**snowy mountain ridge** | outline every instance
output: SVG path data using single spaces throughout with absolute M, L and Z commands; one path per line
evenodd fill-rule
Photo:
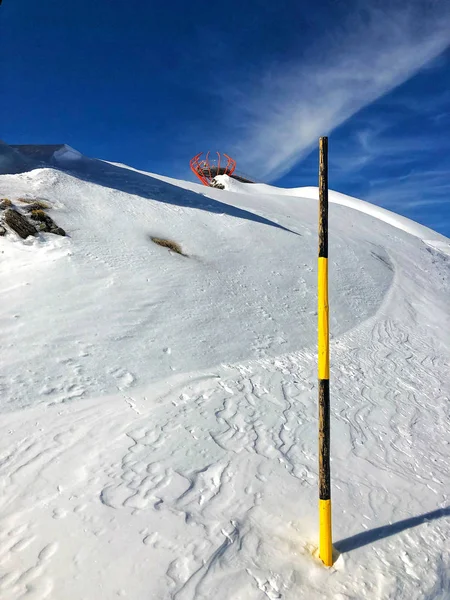
M 317 539 L 316 305 L 317 188 L 286 190 L 225 180 L 225 191 L 142 172 L 122 165 L 90 159 L 66 148 L 38 168 L 26 163 L 21 173 L 0 175 L 0 196 L 11 200 L 41 198 L 50 204 L 49 214 L 70 234 L 66 239 L 43 233 L 23 241 L 9 234 L 0 239 L 3 343 L 0 532 L 0 589 L 4 598 L 118 598 L 251 600 L 308 598 L 441 599 L 450 597 L 449 512 L 449 463 L 450 263 L 446 238 L 404 218 L 330 191 L 330 295 L 332 431 L 332 485 L 335 548 L 341 553 L 332 569 L 326 569 L 312 556 Z M 187 256 L 180 256 L 152 243 L 155 236 L 178 242 Z

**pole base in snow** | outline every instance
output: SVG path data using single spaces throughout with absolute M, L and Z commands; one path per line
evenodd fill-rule
M 333 562 L 332 532 L 331 521 L 331 500 L 329 499 L 325 500 L 321 499 L 319 501 L 319 522 L 320 526 L 319 539 L 319 557 L 326 566 L 332 566 Z
M 326 565 L 320 556 L 320 552 L 319 547 L 312 545 L 311 545 L 309 549 L 309 550 L 313 557 L 319 561 L 322 565 L 328 567 L 326 568 L 331 567 L 335 565 L 341 554 L 333 545 L 332 548 L 332 561 L 330 565 Z

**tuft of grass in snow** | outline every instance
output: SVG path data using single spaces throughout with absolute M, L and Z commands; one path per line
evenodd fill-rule
M 34 209 L 47 209 L 51 208 L 51 205 L 47 202 L 43 200 L 41 200 L 30 198 L 18 198 L 17 201 L 23 203 L 27 204 Z
M 40 221 L 44 221 L 47 215 L 46 214 L 43 209 L 33 209 L 31 212 L 31 217 L 36 220 Z
M 1 199 L 0 200 L 0 208 L 4 209 L 12 206 L 12 201 L 7 198 L 3 198 Z
M 165 247 L 183 256 L 186 256 L 183 252 L 180 246 L 180 245 L 173 241 L 152 236 L 151 238 L 150 238 L 152 242 L 160 246 Z
M 51 208 L 50 204 L 47 202 L 40 200 L 38 200 L 32 203 L 33 208 L 40 209 L 47 209 Z

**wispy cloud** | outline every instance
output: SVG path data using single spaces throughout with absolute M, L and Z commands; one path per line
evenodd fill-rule
M 450 125 L 450 115 L 446 114 L 440 123 L 436 123 L 432 114 L 424 116 L 420 106 L 416 106 L 416 118 L 405 117 L 406 125 L 396 117 L 374 114 L 372 110 L 368 115 L 355 119 L 356 123 L 349 123 L 346 127 L 346 135 L 338 135 L 334 143 L 331 158 L 331 171 L 332 187 L 359 197 L 404 215 L 448 235 L 450 231 L 450 164 L 448 158 L 450 154 L 450 141 L 445 133 Z M 396 103 L 402 98 L 396 96 Z
M 417 169 L 399 178 L 390 180 L 376 179 L 372 180 L 370 188 L 367 193 L 361 195 L 368 201 L 399 213 L 428 226 L 448 236 L 450 232 L 450 208 L 448 200 L 450 193 L 450 170 L 435 170 Z
M 378 171 L 382 171 L 386 166 L 393 167 L 405 167 L 406 173 L 408 165 L 425 164 L 429 161 L 430 155 L 437 152 L 446 157 L 450 155 L 450 139 L 435 127 L 431 130 L 430 123 L 433 119 L 429 119 L 421 132 L 411 131 L 413 132 L 404 131 L 400 134 L 392 129 L 393 124 L 391 119 L 384 118 L 381 125 L 368 124 L 349 134 L 346 139 L 337 141 L 334 146 L 334 150 L 331 160 L 332 166 L 343 174 L 356 173 L 371 167 L 376 167 Z M 450 119 L 447 115 L 442 120 L 442 126 L 446 128 L 450 123 Z
M 364 199 L 398 212 L 412 211 L 416 209 L 436 206 L 447 205 L 450 192 L 450 171 L 446 170 L 438 171 L 417 170 L 395 180 L 389 180 L 377 179 L 372 181 L 371 189 Z
M 442 53 L 450 43 L 450 2 L 418 0 L 387 0 L 383 2 L 371 0 L 362 4 L 358 1 L 348 4 L 347 13 L 353 15 L 332 29 L 318 31 L 318 44 L 303 55 L 302 60 L 292 62 L 287 65 L 274 65 L 263 73 L 253 73 L 242 84 L 224 85 L 223 94 L 230 106 L 230 121 L 236 125 L 230 134 L 230 143 L 241 167 L 257 177 L 272 179 L 285 173 L 311 149 L 319 136 L 329 133 L 365 106 L 379 98 L 407 80 L 425 65 Z

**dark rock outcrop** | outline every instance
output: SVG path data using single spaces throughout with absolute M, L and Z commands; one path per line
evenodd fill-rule
M 30 216 L 33 221 L 39 223 L 38 228 L 41 231 L 52 233 L 58 235 L 64 236 L 66 235 L 65 231 L 54 222 L 53 219 L 42 210 L 32 210 Z
M 4 222 L 23 239 L 26 239 L 28 236 L 37 234 L 37 230 L 35 226 L 28 221 L 26 217 L 14 209 L 7 209 L 4 214 Z

